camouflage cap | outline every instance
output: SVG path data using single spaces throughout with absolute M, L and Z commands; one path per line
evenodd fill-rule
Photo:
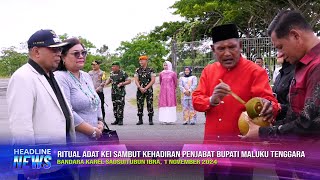
M 115 61 L 111 64 L 113 65 L 111 66 L 116 65 L 120 66 L 120 62 L 119 61 Z

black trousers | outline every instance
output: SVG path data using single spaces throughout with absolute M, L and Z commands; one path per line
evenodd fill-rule
M 105 101 L 104 98 L 104 93 L 103 92 L 99 92 L 97 93 L 101 101 L 101 109 L 103 117 L 104 120 L 105 117 L 105 110 L 104 105 Z

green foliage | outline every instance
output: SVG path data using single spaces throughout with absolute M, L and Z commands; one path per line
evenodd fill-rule
M 80 36 L 77 37 L 84 46 L 84 47 L 90 51 L 92 49 L 97 47 L 90 41 Z M 61 40 L 63 41 L 69 38 L 72 38 L 66 33 L 65 33 L 61 35 L 58 35 Z M 108 46 L 104 45 L 99 49 L 107 51 L 108 50 Z
M 151 31 L 152 32 L 148 35 L 152 38 L 156 40 L 164 41 L 164 42 L 169 40 L 171 38 L 176 35 L 182 30 L 186 23 L 187 22 L 164 22 L 161 26 L 157 26 Z
M 126 66 L 126 71 L 128 75 L 132 77 L 133 75 L 134 77 L 134 73 L 136 69 L 136 67 L 132 64 L 130 65 L 127 67 Z
M 129 73 L 133 73 L 131 68 L 134 66 L 136 68 L 140 66 L 139 63 L 138 59 L 140 55 L 147 55 L 149 58 L 148 66 L 154 68 L 156 72 L 159 72 L 162 68 L 162 63 L 164 62 L 164 58 L 168 53 L 169 51 L 165 48 L 165 44 L 161 42 L 155 40 L 149 36 L 145 34 L 139 34 L 129 42 L 127 41 L 121 42 L 121 43 L 120 47 L 116 49 L 119 53 L 121 58 L 120 62 L 122 65 L 126 65 L 122 68 Z
M 177 73 L 182 72 L 184 71 L 184 67 L 187 66 L 188 66 L 192 67 L 193 71 L 193 75 L 200 77 L 201 73 L 203 69 L 208 63 L 209 59 L 208 58 L 207 59 L 205 54 L 200 54 L 198 53 L 196 57 L 188 56 L 187 57 L 183 59 L 183 61 L 178 63 L 179 65 L 177 67 Z M 214 61 L 213 59 L 212 62 Z
M 106 64 L 106 57 L 99 55 L 88 54 L 86 58 L 86 60 L 83 70 L 84 71 L 88 72 L 88 71 L 92 70 L 91 63 L 96 60 L 100 61 L 103 63 L 100 65 L 100 69 L 107 72 L 109 71 L 107 70 L 106 66 L 103 65 Z
M 66 33 L 62 34 L 64 35 L 58 35 L 61 40 L 63 41 L 69 38 L 68 34 Z
M 210 29 L 216 25 L 234 22 L 239 28 L 243 37 L 257 37 L 266 36 L 266 30 L 270 22 L 279 11 L 283 9 L 293 9 L 298 10 L 303 13 L 319 35 L 320 33 L 320 23 L 319 19 L 320 13 L 320 5 L 319 0 L 308 1 L 302 0 L 279 1 L 269 0 L 258 0 L 254 1 L 250 0 L 242 0 L 240 1 L 234 0 L 180 0 L 175 2 L 172 6 L 175 10 L 174 14 L 178 14 L 188 20 L 185 26 L 186 27 L 181 29 L 182 37 L 188 36 L 193 38 L 191 40 L 197 40 L 204 39 L 210 35 Z M 265 10 L 266 6 L 268 10 Z
M 84 45 L 86 49 L 92 49 L 97 47 L 93 44 L 93 43 L 86 39 L 80 36 L 78 38 L 83 45 Z
M 28 58 L 28 57 L 27 53 L 20 53 L 15 50 L 17 48 L 13 47 L 9 47 L 11 48 L 7 48 L 1 51 L 2 56 L 0 56 L 0 76 L 4 76 L 5 77 L 10 76 L 20 67 L 27 62 Z
M 162 70 L 162 64 L 165 59 L 171 59 L 168 55 L 169 51 L 165 43 L 171 40 L 175 40 L 171 42 L 186 42 L 202 40 L 210 37 L 210 29 L 214 26 L 231 22 L 236 23 L 240 30 L 243 37 L 257 37 L 266 36 L 266 30 L 269 24 L 278 11 L 284 9 L 296 9 L 303 13 L 315 30 L 320 36 L 320 5 L 319 0 L 313 0 L 309 1 L 303 0 L 288 0 L 284 1 L 264 0 L 255 0 L 257 1 L 248 0 L 178 0 L 170 7 L 176 10 L 173 14 L 178 14 L 187 19 L 182 22 L 164 22 L 161 26 L 157 26 L 148 34 L 139 34 L 131 40 L 122 42 L 117 49 L 118 54 L 111 54 L 108 52 L 109 48 L 105 43 L 102 47 L 97 47 L 90 41 L 80 36 L 78 37 L 89 52 L 84 69 L 86 71 L 91 70 L 91 62 L 95 60 L 102 60 L 101 69 L 110 72 L 112 62 L 116 60 L 120 61 L 122 67 L 129 75 L 133 75 L 135 69 L 139 66 L 138 58 L 141 54 L 149 56 L 149 66 L 153 67 L 157 73 Z M 0 58 L 0 76 L 10 76 L 13 72 L 27 61 L 27 54 L 16 51 L 14 47 L 2 50 Z M 206 66 L 210 51 L 200 53 L 193 50 L 193 46 L 191 43 L 188 47 L 184 47 L 184 51 L 179 53 L 179 58 L 185 60 L 181 65 L 202 66 Z M 66 33 L 59 36 L 63 41 L 70 37 Z M 201 72 L 200 69 L 196 73 Z
M 115 54 L 110 54 L 108 51 L 109 49 L 107 45 L 103 45 L 102 47 L 96 49 L 95 54 L 91 51 L 96 47 L 93 43 L 86 39 L 80 36 L 78 37 L 80 41 L 84 44 L 85 48 L 89 50 L 83 70 L 87 72 L 92 69 L 91 64 L 94 60 L 98 60 L 102 62 L 100 68 L 108 73 L 111 71 L 111 65 L 113 61 L 120 61 L 121 65 L 121 68 L 125 70 L 131 77 L 137 67 L 139 67 L 138 59 L 140 55 L 148 55 L 150 59 L 149 62 L 149 66 L 154 68 L 157 73 L 162 69 L 162 65 L 164 58 L 168 53 L 164 43 L 158 41 L 146 34 L 139 34 L 129 42 L 122 42 L 121 45 L 118 49 L 121 55 Z M 2 56 L 0 58 L 0 76 L 9 76 L 17 69 L 25 63 L 26 63 L 28 58 L 26 53 L 21 53 L 17 52 L 15 46 L 10 48 L 5 49 L 1 52 Z M 58 36 L 63 40 L 69 39 L 69 35 L 65 33 L 65 34 Z
M 108 46 L 104 44 L 103 46 L 96 50 L 96 52 L 102 55 L 104 55 L 108 53 L 109 47 Z

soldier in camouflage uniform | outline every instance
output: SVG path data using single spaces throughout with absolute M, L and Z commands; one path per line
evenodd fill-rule
M 112 83 L 111 91 L 111 95 L 112 99 L 114 116 L 116 120 L 112 123 L 110 124 L 115 125 L 123 125 L 123 116 L 125 101 L 125 96 L 126 92 L 125 89 L 125 85 L 127 85 L 131 83 L 131 81 L 128 76 L 126 72 L 120 69 L 120 62 L 116 61 L 112 63 L 112 70 L 110 73 L 110 77 L 107 81 L 106 83 L 107 85 L 111 83 Z
M 148 58 L 147 56 L 140 56 L 139 61 L 141 67 L 137 68 L 135 74 L 135 82 L 137 86 L 137 100 L 138 114 L 139 120 L 137 124 L 138 125 L 139 125 L 143 124 L 143 113 L 144 101 L 146 98 L 149 120 L 149 125 L 153 125 L 153 113 L 154 115 L 153 106 L 153 90 L 152 85 L 154 84 L 156 75 L 153 69 L 148 67 L 147 68 Z

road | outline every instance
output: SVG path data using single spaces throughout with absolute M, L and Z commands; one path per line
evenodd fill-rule
M 126 86 L 127 95 L 126 96 L 126 102 L 124 114 L 124 126 L 109 126 L 113 129 L 116 129 L 119 134 L 120 138 L 122 142 L 126 143 L 130 141 L 137 141 L 146 140 L 166 142 L 175 141 L 183 144 L 188 142 L 201 143 L 203 139 L 204 129 L 204 124 L 205 120 L 204 113 L 198 113 L 198 120 L 197 124 L 193 126 L 189 125 L 182 125 L 182 112 L 177 112 L 177 122 L 173 125 L 160 125 L 158 118 L 158 109 L 154 109 L 154 121 L 155 125 L 152 126 L 148 125 L 148 119 L 146 106 L 144 109 L 144 124 L 139 126 L 135 125 L 138 120 L 137 111 L 137 107 L 130 104 L 129 100 L 136 97 L 136 86 L 133 81 L 130 85 Z M 106 102 L 108 105 L 106 108 L 106 122 L 109 124 L 115 120 L 112 113 L 112 105 L 110 93 L 111 89 L 109 87 L 104 89 L 105 96 Z M 158 81 L 155 82 L 154 88 L 159 85 Z
M 8 109 L 6 101 L 6 91 L 9 79 L 0 79 L 0 144 L 6 144 L 10 143 L 11 136 L 8 126 L 9 128 L 8 115 Z

